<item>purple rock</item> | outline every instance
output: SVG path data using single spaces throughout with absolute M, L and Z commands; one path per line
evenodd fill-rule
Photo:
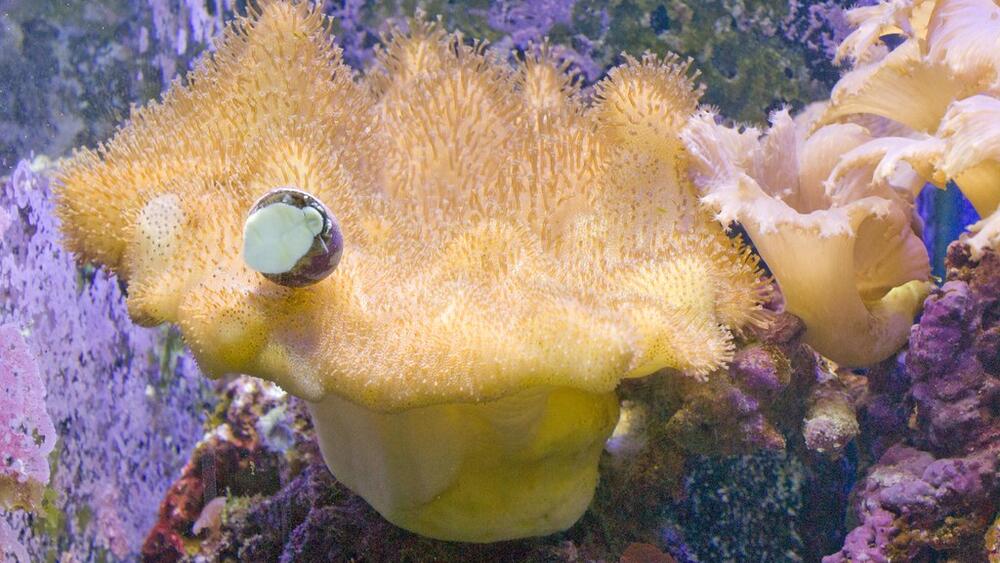
M 785 360 L 785 366 L 779 365 L 780 353 L 761 345 L 752 345 L 738 351 L 730 368 L 730 373 L 734 380 L 750 393 L 756 396 L 769 399 L 781 392 L 787 386 L 789 368 Z
M 880 457 L 854 489 L 853 511 L 861 524 L 848 534 L 841 551 L 825 558 L 823 562 L 910 560 L 986 560 L 983 537 L 1000 507 L 1000 386 L 996 364 L 1000 318 L 996 312 L 1000 303 L 1000 256 L 990 251 L 976 264 L 956 244 L 949 252 L 949 281 L 926 300 L 924 313 L 912 332 L 905 362 L 892 366 L 887 364 L 874 369 L 863 411 L 863 421 L 880 427 L 867 442 L 871 449 L 891 438 L 899 440 Z M 912 387 L 906 392 L 892 382 L 912 381 Z

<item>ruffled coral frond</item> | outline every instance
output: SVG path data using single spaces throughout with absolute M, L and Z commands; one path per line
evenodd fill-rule
M 827 124 L 839 119 L 856 114 L 873 114 L 899 122 L 917 131 L 930 132 L 936 129 L 937 125 L 951 101 L 974 91 L 973 86 L 950 78 L 949 69 L 943 64 L 926 64 L 917 41 L 907 41 L 878 62 L 856 68 L 841 78 L 831 94 L 831 104 L 818 125 Z
M 927 37 L 927 57 L 930 64 L 941 64 L 949 68 L 955 80 L 976 86 L 982 91 L 1000 95 L 1000 6 L 994 0 L 940 0 L 930 21 Z
M 890 198 L 877 195 L 880 186 L 871 182 L 878 159 L 867 159 L 867 167 L 855 167 L 850 174 L 837 168 L 841 156 L 871 142 L 866 129 L 852 124 L 833 124 L 808 135 L 809 119 L 795 121 L 785 112 L 775 113 L 771 130 L 762 138 L 756 130 L 739 131 L 718 125 L 710 112 L 702 112 L 690 122 L 682 137 L 695 161 L 693 176 L 705 203 L 716 209 L 722 221 L 739 220 L 781 287 L 786 310 L 802 318 L 808 328 L 804 339 L 825 356 L 845 365 L 863 365 L 879 361 L 896 351 L 906 340 L 909 325 L 928 288 L 929 266 L 926 251 L 911 225 L 912 209 L 909 201 L 890 191 Z
M 101 151 L 80 153 L 63 171 L 62 212 L 67 236 L 82 257 L 114 266 L 129 284 L 129 311 L 140 323 L 176 322 L 206 373 L 243 372 L 265 377 L 312 401 L 333 394 L 378 411 L 398 411 L 439 403 L 493 400 L 533 386 L 569 387 L 592 393 L 611 393 L 621 378 L 673 367 L 699 376 L 724 366 L 732 354 L 732 334 L 747 325 L 766 323 L 767 285 L 752 254 L 706 215 L 685 172 L 691 164 L 678 135 L 700 96 L 689 63 L 673 57 L 631 60 L 598 86 L 598 100 L 588 108 L 566 64 L 556 62 L 544 45 L 515 68 L 420 17 L 390 35 L 376 67 L 358 81 L 329 42 L 322 14 L 302 4 L 267 2 L 227 31 L 216 52 L 159 103 L 137 111 L 132 121 Z M 311 287 L 293 289 L 275 284 L 248 268 L 241 256 L 241 231 L 254 201 L 279 186 L 307 191 L 329 208 L 343 231 L 344 251 L 336 272 Z
M 927 21 L 935 3 L 933 0 L 890 0 L 871 6 L 864 6 L 855 8 L 847 12 L 847 21 L 857 28 L 842 41 L 836 53 L 835 60 L 838 64 L 850 58 L 858 67 L 882 59 L 888 51 L 882 43 L 882 38 L 887 35 L 901 34 L 905 37 L 923 40 L 926 35 Z
M 1000 161 L 995 153 L 1000 141 L 995 124 L 1000 113 L 994 107 L 1000 93 L 1000 7 L 994 0 L 896 0 L 851 11 L 849 18 L 858 28 L 841 45 L 841 55 L 852 52 L 858 65 L 835 86 L 831 101 L 818 126 L 837 120 L 870 121 L 864 114 L 890 119 L 908 128 L 891 132 L 880 132 L 879 137 L 841 163 L 839 177 L 876 157 L 883 158 L 873 179 L 882 186 L 895 177 L 898 183 L 912 183 L 916 175 L 941 187 L 954 180 L 983 217 L 1000 205 L 1000 190 L 996 187 L 1000 174 Z M 879 35 L 900 32 L 907 39 L 891 53 L 878 58 L 870 56 Z
M 985 217 L 1000 206 L 1000 98 L 981 95 L 977 95 L 956 102 L 949 108 L 936 135 L 945 146 L 938 168 L 944 176 L 955 181 L 980 214 Z

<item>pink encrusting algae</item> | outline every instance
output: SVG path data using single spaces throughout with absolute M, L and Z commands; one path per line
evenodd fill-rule
M 45 385 L 39 374 L 37 363 L 31 354 L 23 337 L 14 325 L 0 325 L 0 508 L 33 508 L 39 503 L 43 487 L 49 483 L 50 473 L 47 457 L 55 448 L 56 432 L 45 406 Z

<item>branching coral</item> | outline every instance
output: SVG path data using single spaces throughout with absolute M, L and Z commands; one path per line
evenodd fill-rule
M 849 160 L 851 151 L 871 140 L 868 130 L 856 124 L 833 124 L 808 135 L 810 112 L 793 120 L 786 111 L 776 112 L 766 137 L 753 127 L 740 132 L 717 124 L 713 113 L 705 111 L 691 120 L 684 134 L 688 149 L 697 160 L 695 179 L 704 192 L 703 200 L 717 209 L 722 224 L 740 221 L 781 286 L 787 310 L 804 319 L 807 329 L 805 340 L 819 352 L 844 365 L 865 365 L 885 359 L 905 343 L 910 325 L 928 289 L 929 266 L 926 252 L 911 224 L 912 206 L 892 188 L 871 183 L 875 164 L 840 175 L 835 167 L 842 157 Z
M 617 418 L 616 386 L 620 380 L 674 367 L 697 377 L 723 366 L 732 356 L 731 330 L 766 321 L 761 305 L 768 292 L 750 252 L 728 237 L 698 206 L 677 133 L 699 97 L 685 64 L 671 58 L 629 61 L 598 87 L 598 101 L 586 108 L 562 69 L 542 57 L 512 69 L 432 25 L 414 23 L 410 36 L 396 34 L 382 54 L 380 68 L 358 83 L 329 44 L 321 14 L 303 5 L 264 1 L 261 11 L 227 29 L 216 52 L 159 103 L 136 111 L 130 124 L 98 151 L 82 150 L 62 172 L 61 212 L 68 244 L 81 258 L 105 264 L 129 283 L 129 312 L 138 322 L 176 322 L 208 375 L 241 372 L 262 376 L 309 400 L 327 463 L 336 475 L 390 520 L 423 534 L 446 539 L 485 541 L 553 532 L 570 526 L 587 507 L 597 478 L 596 459 Z M 275 284 L 248 267 L 241 255 L 243 224 L 256 199 L 276 187 L 293 187 L 318 199 L 339 219 L 344 254 L 334 273 L 314 285 L 298 288 Z

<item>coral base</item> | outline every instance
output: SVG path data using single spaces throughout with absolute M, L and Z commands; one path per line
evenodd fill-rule
M 618 419 L 618 401 L 614 393 L 596 394 L 565 388 L 538 388 L 490 402 L 435 405 L 390 414 L 374 412 L 333 395 L 309 405 L 324 459 L 336 478 L 359 494 L 390 522 L 424 536 L 452 541 L 487 542 L 549 534 L 569 528 L 589 506 L 598 480 L 597 465 L 604 443 Z

